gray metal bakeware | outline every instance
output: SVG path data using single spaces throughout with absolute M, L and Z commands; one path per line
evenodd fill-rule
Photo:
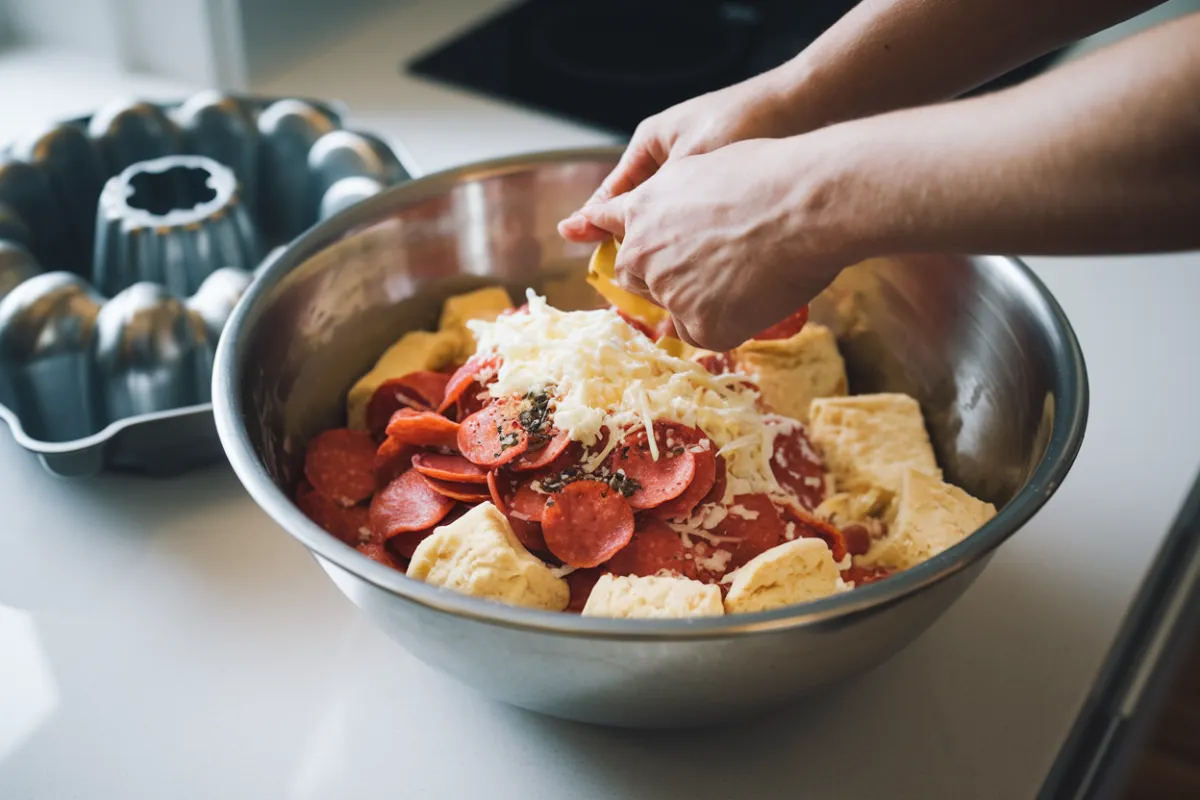
M 257 272 L 288 242 L 319 220 L 410 177 L 407 157 L 371 134 L 344 129 L 339 108 L 312 100 L 245 97 L 206 91 L 172 104 L 120 99 L 85 117 L 52 123 L 0 150 L 0 414 L 21 446 L 35 453 L 48 470 L 62 476 L 84 476 L 107 468 L 167 477 L 223 458 L 210 405 L 213 352 L 228 315 Z

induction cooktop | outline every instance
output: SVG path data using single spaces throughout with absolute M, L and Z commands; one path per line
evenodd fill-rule
M 856 3 L 851 0 L 606 0 L 598 4 L 560 0 L 528 0 L 509 7 L 400 66 L 404 71 L 578 122 L 629 135 L 642 119 L 692 96 L 730 85 L 776 66 L 796 55 Z M 1058 54 L 1052 54 L 1002 77 L 977 91 L 986 91 L 1015 83 L 1046 69 Z

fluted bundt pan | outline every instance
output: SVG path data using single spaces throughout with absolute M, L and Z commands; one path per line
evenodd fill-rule
M 0 152 L 0 412 L 20 445 L 36 453 L 51 472 L 66 476 L 90 474 L 106 468 L 169 476 L 222 458 L 209 406 L 212 356 L 228 315 L 264 258 L 320 219 L 410 176 L 394 150 L 372 135 L 342 129 L 340 115 L 328 104 L 293 99 L 271 100 L 205 92 L 177 104 L 117 102 L 91 116 L 55 124 Z

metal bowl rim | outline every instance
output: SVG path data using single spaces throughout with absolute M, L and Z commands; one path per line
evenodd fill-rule
M 244 425 L 240 390 L 244 335 L 262 312 L 259 303 L 287 273 L 331 244 L 380 219 L 386 210 L 404 207 L 435 197 L 460 184 L 521 172 L 540 165 L 617 159 L 622 147 L 595 147 L 554 150 L 506 157 L 447 169 L 388 189 L 320 223 L 292 242 L 247 290 L 229 318 L 215 355 L 212 397 L 218 435 L 236 474 L 252 497 L 272 519 L 312 552 L 319 562 L 332 564 L 402 601 L 488 624 L 547 634 L 598 639 L 657 641 L 721 638 L 835 624 L 847 618 L 893 604 L 961 570 L 987 555 L 1022 527 L 1053 495 L 1073 464 L 1082 443 L 1088 415 L 1089 395 L 1086 365 L 1076 335 L 1058 303 L 1028 266 L 1015 257 L 983 256 L 994 268 L 1006 270 L 1051 338 L 1059 402 L 1046 451 L 1028 482 L 989 522 L 961 542 L 929 560 L 878 583 L 800 605 L 764 612 L 685 620 L 629 620 L 601 618 L 521 608 L 475 598 L 424 584 L 370 559 L 335 538 L 309 520 L 275 484 L 254 452 Z

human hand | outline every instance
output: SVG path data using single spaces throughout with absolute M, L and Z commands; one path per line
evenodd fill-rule
M 637 188 L 669 161 L 687 156 L 707 153 L 734 142 L 757 138 L 774 138 L 796 133 L 786 97 L 787 84 L 781 76 L 766 73 L 741 83 L 690 99 L 644 120 L 637 128 L 619 162 L 584 206 L 606 201 Z M 578 211 L 559 223 L 558 230 L 563 237 L 576 242 L 602 241 L 609 234 L 589 223 Z
M 630 192 L 585 207 L 581 212 L 592 226 L 622 241 L 614 267 L 618 285 L 669 310 L 679 337 L 690 345 L 716 351 L 731 350 L 804 306 L 828 284 L 844 266 L 855 261 L 830 207 L 838 174 L 825 137 L 814 135 L 782 140 L 759 139 L 732 144 L 711 153 L 670 160 L 655 175 Z

